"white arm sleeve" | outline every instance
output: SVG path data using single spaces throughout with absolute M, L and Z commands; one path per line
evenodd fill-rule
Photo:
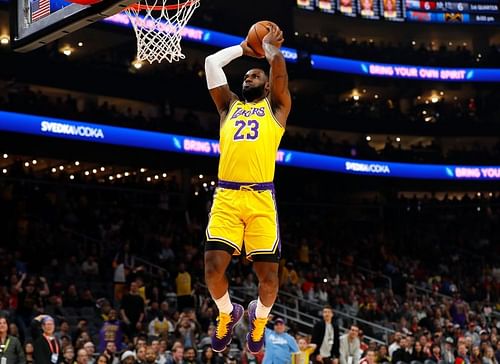
M 205 72 L 207 80 L 207 85 L 209 90 L 213 89 L 220 86 L 227 84 L 227 80 L 222 68 L 235 59 L 243 55 L 243 48 L 239 45 L 229 47 L 221 50 L 214 54 L 207 57 L 205 61 Z

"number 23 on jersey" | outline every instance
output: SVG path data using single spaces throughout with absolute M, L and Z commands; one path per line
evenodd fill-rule
M 234 126 L 235 124 L 236 131 L 233 137 L 234 142 L 235 141 L 249 140 L 252 141 L 258 139 L 259 135 L 259 122 L 256 120 L 236 120 Z

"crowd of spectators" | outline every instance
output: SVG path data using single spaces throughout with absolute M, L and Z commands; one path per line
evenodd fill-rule
M 0 218 L 2 225 L 0 272 L 0 310 L 10 315 L 10 332 L 24 344 L 27 358 L 33 359 L 33 346 L 40 321 L 43 329 L 52 317 L 65 362 L 83 364 L 103 360 L 101 364 L 121 361 L 126 364 L 137 363 L 261 362 L 245 351 L 243 340 L 245 324 L 237 333 L 230 351 L 220 356 L 210 351 L 208 337 L 214 326 L 217 312 L 201 283 L 203 274 L 202 241 L 204 221 L 196 216 L 206 215 L 206 210 L 193 213 L 162 208 L 158 201 L 148 198 L 141 202 L 140 192 L 97 188 L 78 188 L 62 183 L 23 182 L 19 180 L 1 181 Z M 308 303 L 302 310 L 317 317 L 323 305 L 330 304 L 337 310 L 339 327 L 347 328 L 356 321 L 340 314 L 345 313 L 359 319 L 360 348 L 369 363 L 374 357 L 381 362 L 401 362 L 433 360 L 458 364 L 480 360 L 492 360 L 491 351 L 498 356 L 497 344 L 499 288 L 498 249 L 498 196 L 461 199 L 405 198 L 366 202 L 374 209 L 352 205 L 347 213 L 344 205 L 325 209 L 305 206 L 299 210 L 285 205 L 280 211 L 284 252 L 280 277 L 282 290 Z M 230 270 L 231 284 L 256 290 L 256 282 L 249 265 L 233 260 Z M 305 350 L 308 346 L 307 331 L 289 320 L 290 332 Z M 378 332 L 361 319 L 380 324 L 389 331 Z M 292 201 L 293 195 L 284 190 L 279 201 Z M 280 296 L 280 302 L 292 305 L 290 296 Z M 392 344 L 389 348 L 362 335 Z M 306 196 L 312 203 L 320 197 Z
M 0 98 L 0 108 L 6 110 L 52 116 L 56 117 L 110 124 L 128 127 L 189 135 L 218 138 L 218 126 L 212 122 L 200 123 L 200 118 L 195 112 L 188 112 L 180 116 L 176 115 L 174 106 L 169 103 L 157 107 L 162 116 L 154 117 L 145 117 L 141 111 L 134 113 L 130 108 L 124 113 L 118 111 L 117 107 L 106 102 L 100 105 L 78 107 L 76 98 L 68 95 L 54 99 L 39 92 L 34 92 L 27 86 L 13 84 L 8 87 L 9 93 L 4 98 Z M 385 147 L 381 149 L 366 141 L 365 134 L 361 134 L 357 142 L 335 139 L 328 131 L 316 129 L 309 129 L 293 133 L 287 132 L 281 144 L 283 148 L 294 149 L 325 154 L 364 159 L 434 163 L 488 163 L 500 162 L 500 142 L 494 148 L 478 143 L 470 145 L 459 144 L 446 150 L 432 138 L 430 144 L 419 143 L 405 147 L 394 137 L 388 137 L 385 143 Z M 368 100 L 364 98 L 356 101 L 350 98 L 334 105 L 319 104 L 314 109 L 323 111 L 325 115 L 331 115 L 334 111 L 336 116 L 350 120 L 378 120 L 387 115 L 397 114 L 399 108 L 390 100 Z M 475 117 L 475 107 L 464 105 L 457 101 L 452 106 L 440 101 L 425 107 L 414 105 L 411 114 L 415 122 L 423 118 L 451 115 L 459 111 L 463 117 Z M 300 117 L 300 111 L 296 115 Z

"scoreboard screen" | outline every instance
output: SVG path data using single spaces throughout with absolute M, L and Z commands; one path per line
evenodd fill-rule
M 297 0 L 297 7 L 308 10 L 315 10 L 327 13 L 337 13 L 348 16 L 355 17 L 360 17 L 366 19 L 383 19 L 393 21 L 448 23 L 493 24 L 500 24 L 499 0 L 445 0 L 441 1 L 429 0 Z

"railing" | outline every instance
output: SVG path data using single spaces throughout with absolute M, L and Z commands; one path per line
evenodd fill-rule
M 314 324 L 321 320 L 318 316 L 314 316 L 309 313 L 302 312 L 301 306 L 307 307 L 321 311 L 323 306 L 290 294 L 286 292 L 280 291 L 279 298 L 286 297 L 292 300 L 293 305 L 282 304 L 279 300 L 273 305 L 273 313 L 274 313 L 299 326 L 299 329 L 311 330 Z M 362 324 L 371 327 L 373 332 L 382 332 L 382 338 L 378 338 L 368 335 L 363 335 L 366 339 L 385 345 L 388 341 L 388 334 L 393 333 L 394 330 L 384 327 L 334 309 L 335 314 L 339 317 L 345 318 L 339 321 L 339 329 L 343 332 L 348 331 L 348 325 L 342 324 L 345 322 Z M 250 295 L 247 288 L 238 286 L 234 286 L 230 288 L 232 298 L 239 302 L 246 302 L 251 299 L 255 299 L 253 289 Z

